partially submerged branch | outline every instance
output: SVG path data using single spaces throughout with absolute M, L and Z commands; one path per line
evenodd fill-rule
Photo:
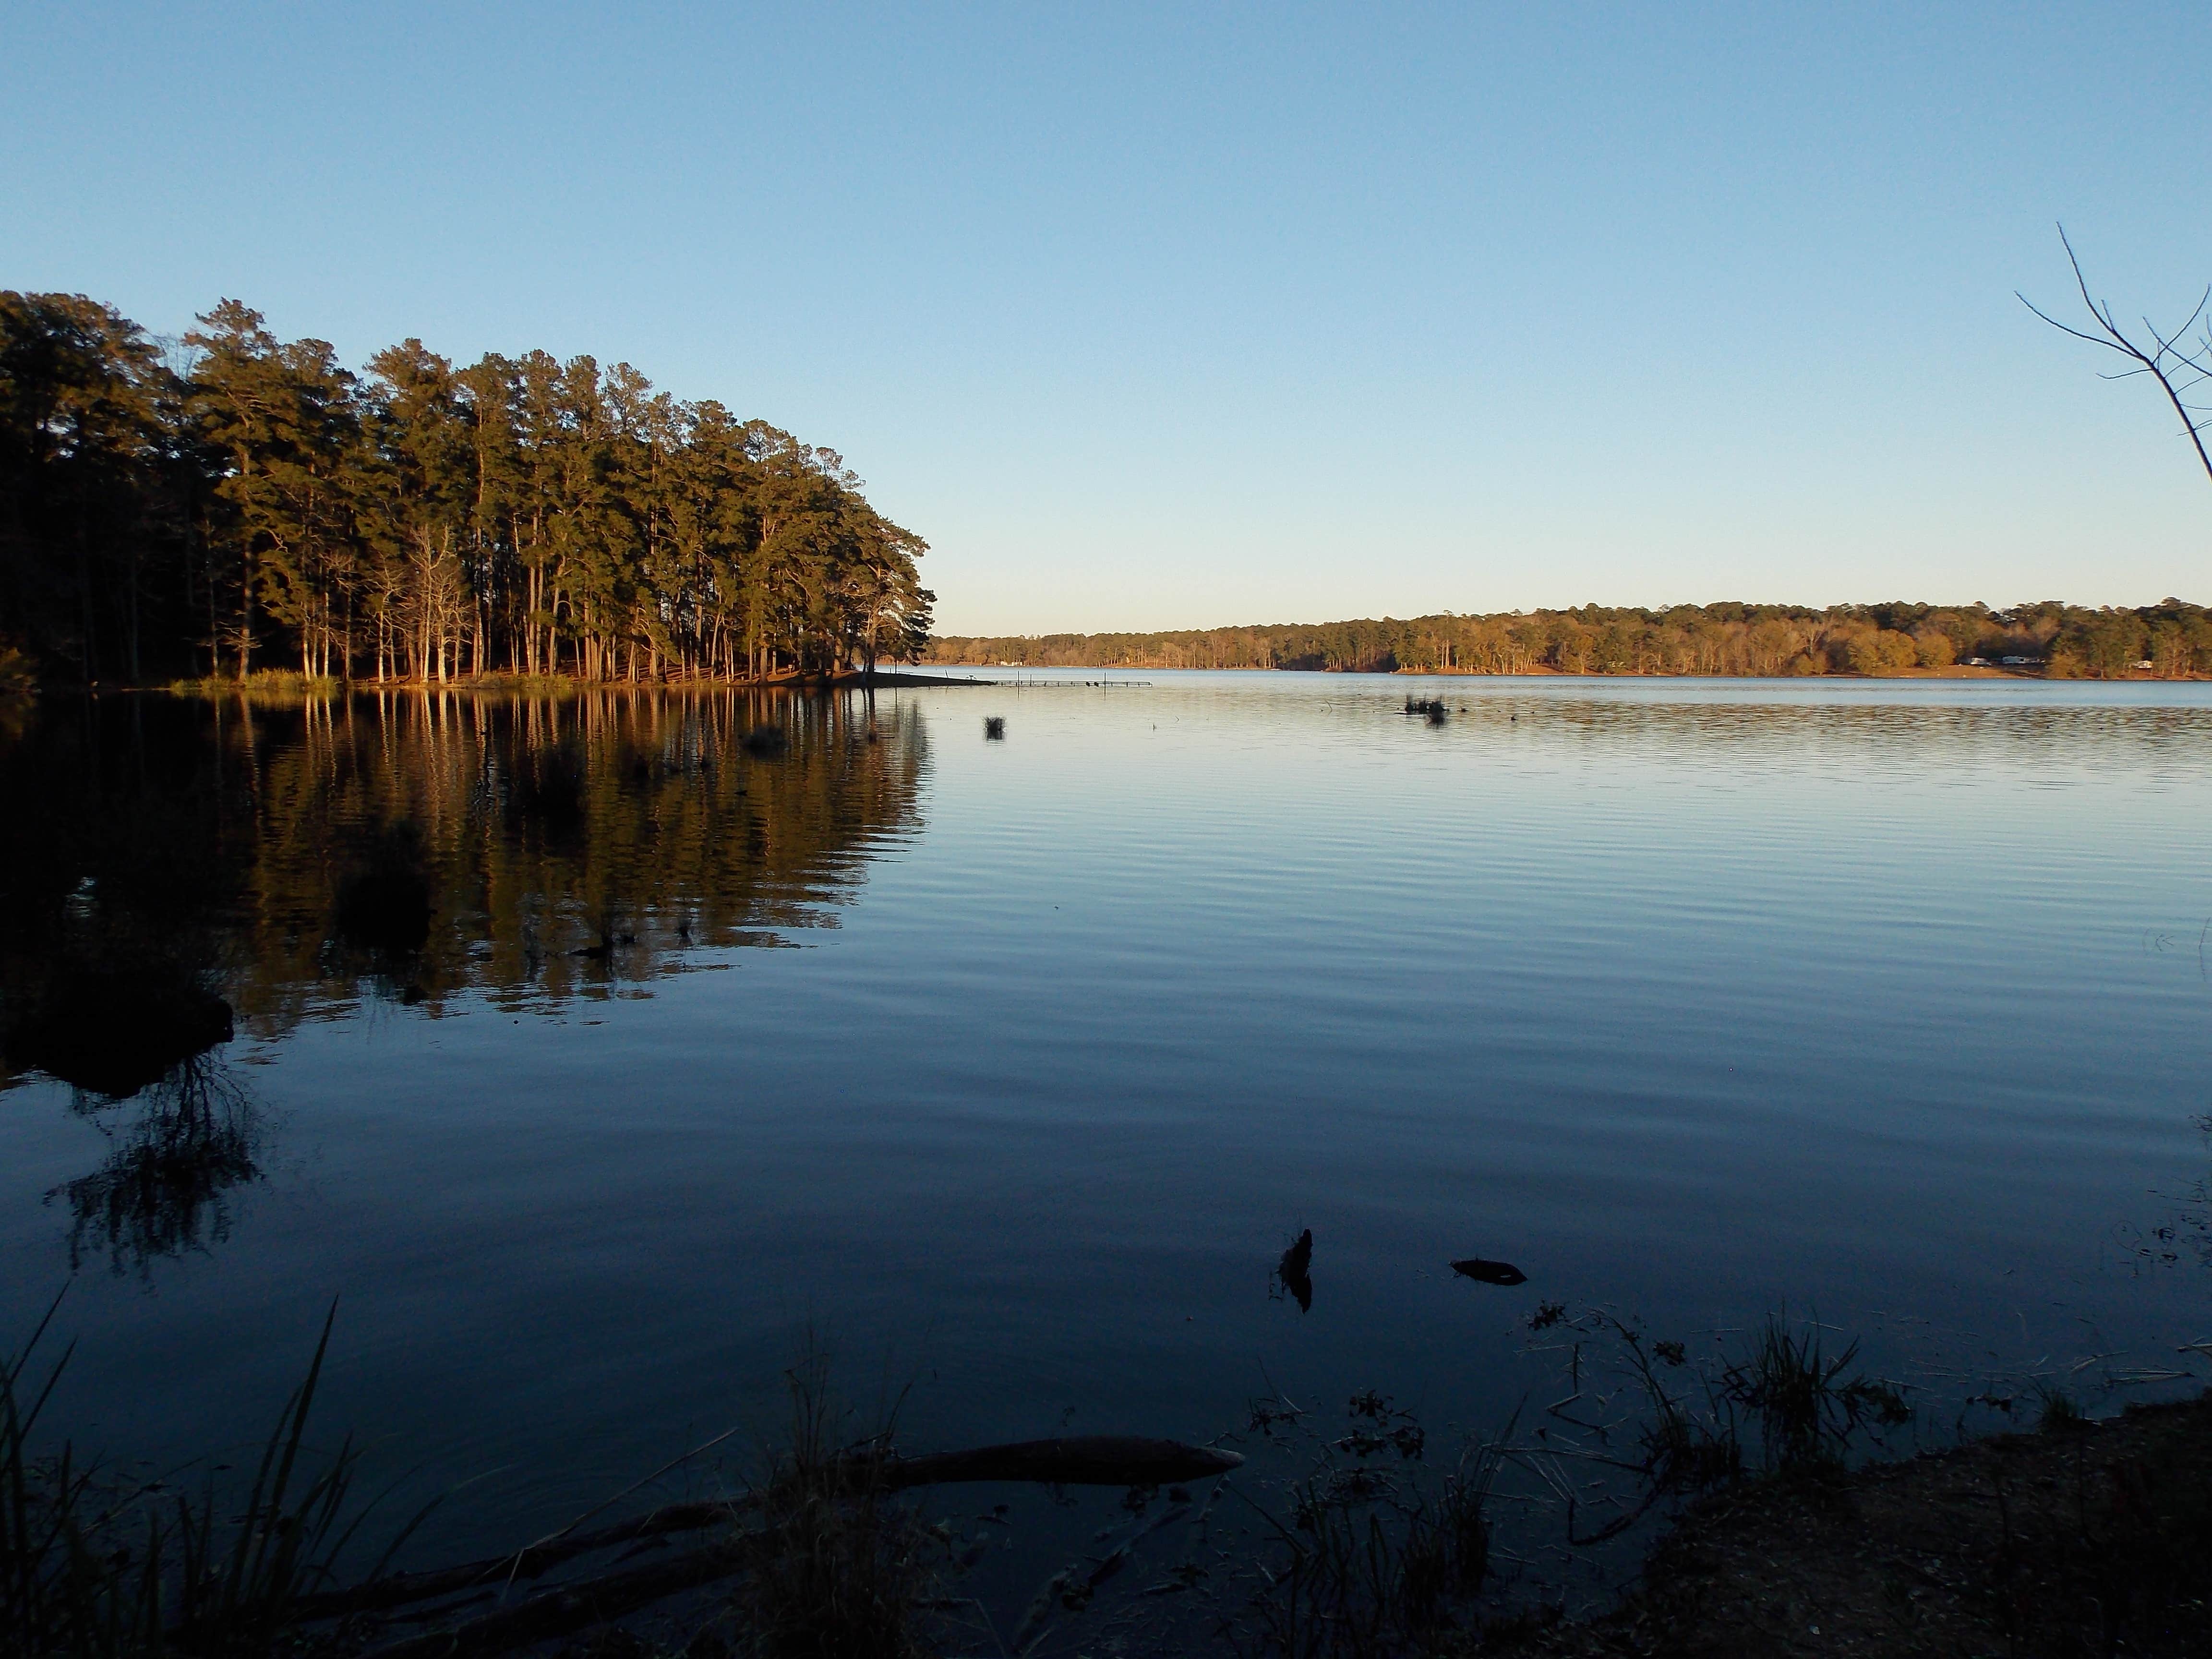
M 755 1555 L 749 1539 L 705 1547 L 675 1558 L 612 1571 L 577 1583 L 559 1586 L 517 1606 L 487 1613 L 453 1628 L 431 1632 L 374 1650 L 374 1659 L 422 1659 L 425 1655 L 459 1659 L 459 1656 L 498 1652 L 568 1634 L 625 1616 L 673 1595 L 728 1578 L 745 1570 Z
M 885 1492 L 935 1485 L 999 1482 L 1073 1486 L 1147 1486 L 1201 1480 L 1226 1473 L 1243 1462 L 1238 1454 L 1161 1439 L 1120 1436 L 1089 1436 L 1010 1443 L 914 1457 L 857 1456 L 846 1460 L 847 1485 Z M 294 1616 L 309 1620 L 420 1603 L 492 1584 L 531 1580 L 583 1555 L 738 1522 L 760 1505 L 759 1496 L 671 1504 L 617 1524 L 531 1546 L 517 1552 L 447 1568 L 384 1577 L 344 1590 L 304 1598 L 294 1605 Z

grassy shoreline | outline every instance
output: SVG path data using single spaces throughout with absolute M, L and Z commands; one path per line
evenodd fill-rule
M 31 1440 L 69 1355 L 33 1376 L 29 1347 L 0 1364 L 0 1652 L 125 1659 L 541 1653 L 667 1659 L 964 1654 L 975 1618 L 1003 1650 L 1158 1655 L 1233 1652 L 1243 1659 L 1640 1659 L 1656 1655 L 2075 1654 L 2212 1654 L 2212 1392 L 2091 1422 L 2064 1394 L 2042 1388 L 2042 1425 L 1903 1459 L 1854 1462 L 1850 1452 L 1914 1415 L 1892 1386 L 1856 1369 L 1857 1344 L 1826 1350 L 1816 1328 L 1778 1316 L 1707 1363 L 1598 1310 L 1572 1320 L 1538 1315 L 1529 1330 L 1616 1339 L 1611 1358 L 1584 1357 L 1628 1385 L 1602 1443 L 1646 1493 L 1627 1522 L 1585 1533 L 1593 1546 L 1649 1512 L 1658 1528 L 1632 1583 L 1595 1617 L 1562 1618 L 1541 1584 L 1499 1575 L 1496 1504 L 1510 1464 L 1586 1453 L 1541 1427 L 1444 1448 L 1382 1395 L 1353 1395 L 1345 1417 L 1261 1401 L 1244 1434 L 1224 1436 L 1272 1465 L 1212 1449 L 1103 1437 L 1115 1462 L 1105 1474 L 1070 1463 L 1104 1455 L 1077 1440 L 912 1457 L 896 1446 L 892 1416 L 866 1422 L 837 1403 L 818 1352 L 788 1370 L 791 1418 L 733 1486 L 606 1523 L 643 1481 L 528 1547 L 478 1561 L 395 1572 L 397 1553 L 421 1521 L 357 1498 L 356 1441 L 319 1453 L 306 1436 L 331 1321 L 255 1464 L 201 1462 L 151 1480 Z M 1010 1645 L 959 1577 L 1006 1536 L 1006 1504 L 979 1518 L 895 1495 L 959 1482 L 1062 1482 L 1128 1488 L 1120 1520 L 1039 1593 Z

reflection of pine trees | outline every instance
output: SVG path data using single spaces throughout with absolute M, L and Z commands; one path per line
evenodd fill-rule
M 106 1255 L 118 1268 L 217 1243 L 228 1233 L 238 1190 L 257 1178 L 260 1122 L 249 1095 L 210 1053 L 169 1063 L 228 1034 L 231 1006 L 264 1037 L 371 987 L 414 1003 L 471 988 L 518 1007 L 614 994 L 676 968 L 693 947 L 778 943 L 791 931 L 832 925 L 878 846 L 914 829 L 926 739 L 914 709 L 856 691 L 816 696 L 732 690 L 688 694 L 615 693 L 529 701 L 421 692 L 279 708 L 137 698 L 52 707 L 0 736 L 0 798 L 35 807 L 0 815 L 0 1087 L 33 1066 L 81 1084 L 75 1105 L 114 1140 L 100 1168 L 48 1194 L 70 1209 L 73 1259 Z M 176 1044 L 126 1078 L 112 1063 L 80 1067 L 67 1056 L 137 1048 L 176 1027 Z
M 834 924 L 877 844 L 913 826 L 925 738 L 912 707 L 852 691 L 816 696 L 737 690 L 676 694 L 610 693 L 537 700 L 414 692 L 279 708 L 227 704 L 206 716 L 227 790 L 251 790 L 253 851 L 230 941 L 229 993 L 241 1016 L 265 1034 L 368 986 L 415 1001 L 475 988 L 517 1004 L 606 994 L 674 969 L 693 947 L 778 943 L 793 932 Z M 430 920 L 421 928 L 416 895 L 428 896 Z M 785 741 L 746 744 L 765 728 Z
M 79 1091 L 72 1109 L 94 1121 L 114 1141 L 114 1149 L 99 1169 L 48 1193 L 47 1200 L 65 1199 L 73 1218 L 70 1243 L 72 1267 L 104 1253 L 117 1273 L 132 1266 L 143 1273 L 155 1259 L 207 1249 L 229 1236 L 234 1190 L 258 1178 L 258 1115 L 246 1091 L 217 1059 L 205 1054 L 183 1061 L 157 1083 L 124 1103 Z M 133 1115 L 119 1127 L 106 1119 L 125 1112 Z
M 673 969 L 693 947 L 779 943 L 796 931 L 833 925 L 877 846 L 914 828 L 926 737 L 912 706 L 854 690 L 808 696 L 776 690 L 612 693 L 533 699 L 414 691 L 276 707 L 137 698 L 51 707 L 0 739 L 0 798 L 38 807 L 0 815 L 0 1080 L 39 1061 L 7 1032 L 53 1005 L 64 976 L 89 964 L 133 968 L 158 960 L 222 994 L 264 1036 L 370 987 L 417 1000 L 467 988 L 525 1003 L 607 994 Z

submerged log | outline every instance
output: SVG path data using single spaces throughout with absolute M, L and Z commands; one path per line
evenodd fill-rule
M 707 1547 L 675 1558 L 618 1571 L 548 1591 L 515 1607 L 488 1613 L 447 1630 L 431 1632 L 372 1650 L 368 1659 L 460 1659 L 461 1656 L 502 1652 L 618 1619 L 660 1600 L 735 1576 L 745 1569 L 752 1553 L 746 1540 Z
M 913 1457 L 862 1455 L 843 1459 L 845 1480 L 854 1492 L 888 1492 L 934 1485 L 994 1482 L 1146 1486 L 1202 1480 L 1225 1473 L 1243 1462 L 1237 1454 L 1163 1439 L 1120 1436 L 1063 1437 Z M 582 1555 L 736 1522 L 761 1505 L 755 1495 L 735 1500 L 675 1504 L 608 1527 L 543 1541 L 516 1552 L 447 1568 L 387 1576 L 350 1589 L 301 1598 L 292 1605 L 292 1618 L 303 1622 L 392 1609 L 496 1584 L 530 1580 Z M 659 1580 L 641 1571 L 593 1578 L 459 1628 L 514 1632 L 513 1644 L 539 1639 L 544 1608 L 518 1623 L 517 1616 L 563 1597 L 580 1625 L 621 1615 L 592 1612 L 608 1596 L 617 1601 Z M 676 1572 L 669 1589 L 653 1591 L 647 1601 L 740 1570 L 742 1560 L 703 1579 L 683 1575 L 712 1568 L 732 1547 L 718 1545 L 662 1565 Z M 382 1652 L 413 1653 L 413 1644 L 404 1642 Z
M 609 1527 L 550 1540 L 513 1553 L 447 1568 L 386 1576 L 350 1589 L 300 1598 L 292 1604 L 293 1617 L 308 1621 L 400 1607 L 512 1581 L 536 1580 L 551 1569 L 582 1555 L 735 1521 L 754 1504 L 740 1501 L 690 1503 L 671 1505 Z

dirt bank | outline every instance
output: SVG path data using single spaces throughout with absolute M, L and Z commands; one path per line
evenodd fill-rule
M 1596 1622 L 1493 1637 L 1469 1651 L 1581 1656 L 1644 1655 L 2206 1655 L 2212 1644 L 2212 1394 L 2186 1403 L 2136 1410 L 2117 1419 L 1998 1437 L 1899 1463 L 1779 1479 L 1728 1492 L 1692 1510 L 1652 1557 L 1641 1584 L 1619 1611 Z

